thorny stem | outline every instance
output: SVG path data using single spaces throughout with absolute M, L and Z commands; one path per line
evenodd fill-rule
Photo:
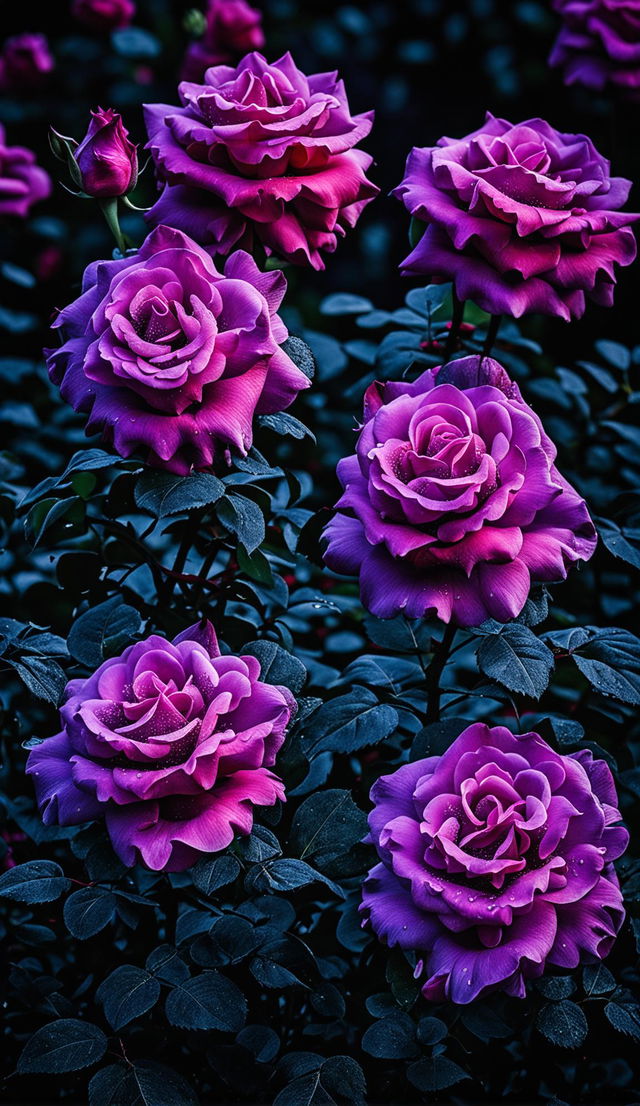
M 427 725 L 439 721 L 440 715 L 440 699 L 441 695 L 440 678 L 449 658 L 450 651 L 456 632 L 456 627 L 449 623 L 445 629 L 442 639 L 436 646 L 432 659 L 426 671 L 427 703 L 427 709 L 425 719 Z

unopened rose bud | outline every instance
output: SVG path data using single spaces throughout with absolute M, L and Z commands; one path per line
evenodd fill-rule
M 137 146 L 130 141 L 120 115 L 111 109 L 99 109 L 94 112 L 85 138 L 72 154 L 79 171 L 81 188 L 89 195 L 101 199 L 113 198 L 124 195 L 136 186 L 138 171 Z

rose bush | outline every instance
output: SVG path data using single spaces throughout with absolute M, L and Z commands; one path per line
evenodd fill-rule
M 121 656 L 105 661 L 90 678 L 73 680 L 67 685 L 65 702 L 60 711 L 62 730 L 31 750 L 26 771 L 32 776 L 45 824 L 71 825 L 103 817 L 114 849 L 127 866 L 139 860 L 153 870 L 177 871 L 185 869 L 202 853 L 217 853 L 232 841 L 236 830 L 247 835 L 253 825 L 253 806 L 265 806 L 285 797 L 282 782 L 271 772 L 288 723 L 296 708 L 290 690 L 260 681 L 260 663 L 252 656 L 221 656 L 212 624 L 191 626 L 171 642 L 156 634 L 127 648 Z
M 521 613 L 532 583 L 564 579 L 569 563 L 590 557 L 596 545 L 595 531 L 584 501 L 559 473 L 554 463 L 556 452 L 540 421 L 501 366 L 493 359 L 476 356 L 459 359 L 439 369 L 426 371 L 413 383 L 372 384 L 365 395 L 364 422 L 354 454 L 338 462 L 338 476 L 345 490 L 337 505 L 338 512 L 323 532 L 328 541 L 324 560 L 336 573 L 359 574 L 362 603 L 373 613 L 386 619 L 401 611 L 411 618 L 434 613 L 445 622 L 475 627 L 489 617 L 505 621 Z
M 565 84 L 577 83 L 598 91 L 611 86 L 630 99 L 640 100 L 640 8 L 635 0 L 554 0 L 554 9 L 562 16 L 563 23 L 549 58 L 549 65 L 561 68 Z
M 488 114 L 483 126 L 460 140 L 442 137 L 435 147 L 414 148 L 408 157 L 404 179 L 394 192 L 417 222 L 426 224 L 426 230 L 400 268 L 407 275 L 425 275 L 436 282 L 452 280 L 459 299 L 471 299 L 488 313 L 516 316 L 537 312 L 569 319 L 583 315 L 587 299 L 604 306 L 612 305 L 616 265 L 627 266 L 636 258 L 636 242 L 630 226 L 640 216 L 620 210 L 627 199 L 632 182 L 610 175 L 610 165 L 587 136 L 561 133 L 539 118 L 514 125 Z
M 130 141 L 120 115 L 111 108 L 100 109 L 91 112 L 91 119 L 86 136 L 74 152 L 74 157 L 79 170 L 82 189 L 89 195 L 98 198 L 109 198 L 124 195 L 136 186 L 138 171 L 137 146 Z
M 594 962 L 608 955 L 625 915 L 614 862 L 625 850 L 629 834 L 618 823 L 617 797 L 609 767 L 586 750 L 566 755 L 557 754 L 537 733 L 513 735 L 508 729 L 477 723 L 464 730 L 443 756 L 416 761 L 376 780 L 371 793 L 370 835 L 381 861 L 369 874 L 363 890 L 362 915 L 383 942 L 416 952 L 420 958 L 418 970 L 427 977 L 421 989 L 427 999 L 467 1003 L 496 988 L 524 998 L 526 980 L 539 977 L 549 967 L 574 968 L 582 961 Z
M 5 130 L 0 123 L 0 216 L 17 216 L 25 219 L 34 204 L 48 197 L 52 189 L 51 181 L 47 172 L 37 165 L 34 153 L 30 150 L 23 147 L 6 146 Z
M 150 148 L 164 192 L 149 214 L 150 222 L 176 226 L 225 255 L 238 246 L 249 249 L 256 240 L 271 254 L 319 269 L 325 267 L 320 252 L 334 252 L 339 237 L 355 224 L 365 206 L 379 191 L 365 176 L 373 158 L 354 147 L 371 131 L 373 112 L 352 116 L 342 82 L 328 72 L 305 77 L 288 53 L 270 65 L 259 53 L 250 53 L 234 68 L 219 66 L 207 70 L 203 84 L 182 83 L 179 88 L 182 107 L 160 104 L 144 105 Z
M 202 81 L 206 68 L 231 61 L 236 56 L 254 50 L 261 50 L 265 44 L 261 12 L 243 0 L 209 0 L 206 12 L 206 24 L 203 36 L 188 46 L 182 66 L 181 79 L 187 81 Z
M 60 313 L 54 325 L 62 329 L 63 345 L 48 352 L 49 375 L 75 410 L 89 412 L 87 432 L 101 431 L 123 457 L 143 449 L 150 463 L 177 473 L 208 468 L 231 447 L 244 455 L 251 446 L 254 415 L 282 410 L 309 381 L 280 347 L 288 333 L 277 312 L 287 284 L 282 272 L 261 273 L 252 258 L 240 250 L 228 259 L 222 276 L 205 250 L 175 229 L 160 226 L 149 235 L 138 252 L 121 260 L 93 262 L 85 272 L 82 295 Z

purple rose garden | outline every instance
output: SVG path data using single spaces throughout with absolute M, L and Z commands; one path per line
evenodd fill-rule
M 344 1106 L 638 1103 L 640 1029 L 640 640 L 637 621 L 640 559 L 640 354 L 636 236 L 639 214 L 640 10 L 633 0 L 557 0 L 528 5 L 428 5 L 326 6 L 210 0 L 202 8 L 128 0 L 74 0 L 58 12 L 12 12 L 0 56 L 0 143 L 2 452 L 0 456 L 2 733 L 0 765 L 0 940 L 3 944 L 1 1088 L 7 1106 Z

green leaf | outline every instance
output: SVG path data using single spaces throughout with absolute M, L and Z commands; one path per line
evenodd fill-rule
M 537 1016 L 536 1025 L 539 1031 L 554 1045 L 564 1048 L 576 1048 L 582 1045 L 587 1037 L 588 1025 L 586 1018 L 580 1006 L 568 999 L 557 1003 L 550 1003 L 542 1007 Z
M 73 893 L 65 902 L 63 911 L 65 923 L 70 933 L 79 940 L 84 940 L 93 936 L 105 928 L 114 917 L 117 901 L 116 896 L 108 890 L 98 887 L 84 887 Z
M 160 981 L 147 971 L 133 965 L 120 965 L 99 986 L 95 996 L 103 1006 L 106 1018 L 116 1033 L 134 1019 L 145 1013 L 153 1007 L 160 996 L 161 989 Z
M 116 654 L 121 647 L 130 643 L 141 628 L 142 620 L 139 611 L 123 602 L 122 597 L 118 595 L 88 610 L 74 622 L 69 633 L 67 642 L 70 654 L 78 661 L 90 668 L 97 668 L 109 653 Z
M 551 671 L 554 663 L 553 653 L 529 628 L 520 624 L 514 623 L 505 626 L 500 633 L 489 635 L 483 639 L 477 652 L 479 668 L 484 675 L 512 691 L 538 700 L 548 685 Z
M 380 704 L 375 694 L 369 689 L 358 687 L 347 694 L 328 701 L 312 714 L 304 730 L 302 738 L 304 752 L 314 756 L 326 751 L 350 753 L 384 740 L 398 727 L 398 714 L 389 704 Z
M 56 1021 L 42 1027 L 28 1040 L 20 1056 L 17 1067 L 19 1073 L 59 1074 L 78 1070 L 89 1066 L 99 1061 L 107 1050 L 107 1038 L 99 1027 L 81 1020 L 68 1018 Z
M 186 1029 L 212 1029 L 237 1033 L 244 1024 L 246 1013 L 246 1002 L 242 993 L 236 985 L 217 971 L 206 971 L 195 977 L 176 986 L 168 995 L 165 1006 L 166 1015 L 171 1024 Z
M 0 876 L 0 896 L 26 903 L 41 903 L 53 901 L 69 888 L 70 880 L 66 878 L 60 865 L 50 860 L 33 860 L 16 866 Z
M 146 471 L 137 480 L 134 493 L 135 502 L 139 508 L 148 512 L 159 519 L 212 505 L 218 502 L 224 494 L 225 488 L 221 480 L 209 473 L 194 473 L 185 477 L 162 472 Z

